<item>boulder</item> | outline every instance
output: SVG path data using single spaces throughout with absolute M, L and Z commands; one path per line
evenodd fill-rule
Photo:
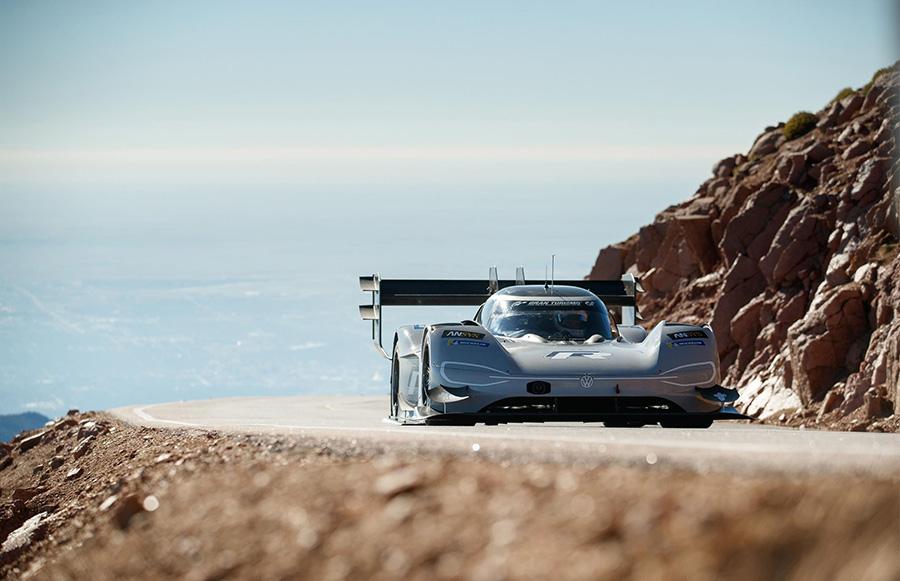
M 18 488 L 13 491 L 12 496 L 13 500 L 27 501 L 49 490 L 41 485 L 36 487 L 30 487 Z
M 829 392 L 824 399 L 818 415 L 817 419 L 821 420 L 824 415 L 829 413 L 844 401 L 844 394 L 837 387 Z
M 866 111 L 872 108 L 878 101 L 886 87 L 878 86 L 873 83 L 863 101 L 861 108 L 862 111 Z
M 690 215 L 678 215 L 675 219 L 680 231 L 681 236 L 690 250 L 696 258 L 702 274 L 708 274 L 716 269 L 718 258 L 711 232 L 712 218 L 708 215 L 688 214 Z
M 802 292 L 797 292 L 790 298 L 785 300 L 783 306 L 780 307 L 775 314 L 776 321 L 785 328 L 787 328 L 802 317 L 806 309 L 807 299 L 806 293 Z
M 805 156 L 808 163 L 812 163 L 817 164 L 832 156 L 834 152 L 823 141 L 817 141 L 808 147 L 800 152 L 800 154 Z
M 720 293 L 717 298 L 712 318 L 712 327 L 717 340 L 717 346 L 721 355 L 731 350 L 736 344 L 731 335 L 731 322 L 737 313 L 755 297 L 765 289 L 765 282 L 755 262 L 747 257 L 739 256 L 726 274 Z
M 57 431 L 60 430 L 64 430 L 69 427 L 74 427 L 72 426 L 78 425 L 78 421 L 74 417 L 66 416 L 56 421 L 53 425 L 53 429 Z
M 837 120 L 837 124 L 843 124 L 852 119 L 854 115 L 860 109 L 865 99 L 857 92 L 842 99 L 840 103 L 842 107 L 842 110 L 838 116 Z
M 860 156 L 869 151 L 875 146 L 867 139 L 862 138 L 857 140 L 844 151 L 841 157 L 844 161 Z
M 19 553 L 24 550 L 35 540 L 40 538 L 44 531 L 48 514 L 48 512 L 40 512 L 27 520 L 18 528 L 9 534 L 0 547 L 0 561 L 8 561 L 14 555 Z
M 789 328 L 788 335 L 791 363 L 794 379 L 794 388 L 805 405 L 821 400 L 839 376 L 847 372 L 846 357 L 852 345 L 869 330 L 859 285 L 852 283 L 840 287 L 824 291 L 807 314 Z
M 27 451 L 36 446 L 40 443 L 46 432 L 40 432 L 33 435 L 22 439 L 19 443 L 19 447 L 22 452 Z
M 886 161 L 879 158 L 872 158 L 865 161 L 860 167 L 857 173 L 849 193 L 851 200 L 858 201 L 874 190 L 880 189 L 885 185 L 884 173 Z
M 830 261 L 826 269 L 825 281 L 833 287 L 842 285 L 850 281 L 848 270 L 852 263 L 850 253 L 836 253 Z
M 665 236 L 668 225 L 667 223 L 658 224 L 654 223 L 641 228 L 639 232 L 639 238 L 637 243 L 636 262 L 638 269 L 642 272 L 648 272 L 653 266 L 653 261 L 657 256 L 661 243 Z
M 737 156 L 733 156 L 721 160 L 714 165 L 712 169 L 712 174 L 720 178 L 725 178 L 731 176 L 732 173 L 737 164 L 736 160 Z
M 835 126 L 838 118 L 842 109 L 840 103 L 834 102 L 825 110 L 824 114 L 820 115 L 819 120 L 817 124 L 817 128 L 822 129 L 828 129 Z
M 893 406 L 891 402 L 887 400 L 875 387 L 868 389 L 864 396 L 864 403 L 866 410 L 866 416 L 870 418 L 877 418 L 886 417 L 892 414 L 893 410 Z
M 780 129 L 776 128 L 761 135 L 757 138 L 747 155 L 748 158 L 752 160 L 755 158 L 764 156 L 776 151 L 779 140 L 783 139 Z
M 760 261 L 759 268 L 772 288 L 796 283 L 803 268 L 815 266 L 820 258 L 821 248 L 827 246 L 827 239 L 820 225 L 821 217 L 816 214 L 811 200 L 805 198 L 802 203 L 792 209 L 774 237 L 770 250 Z
M 91 436 L 95 436 L 99 434 L 101 430 L 97 423 L 89 420 L 84 422 L 81 424 L 77 433 L 77 439 L 81 440 L 82 439 Z
M 731 334 L 738 347 L 742 349 L 750 349 L 754 347 L 761 327 L 760 322 L 760 314 L 765 301 L 764 295 L 759 295 L 746 305 L 741 308 L 731 321 Z
M 588 279 L 599 280 L 617 280 L 621 278 L 624 264 L 623 260 L 625 252 L 622 245 L 612 245 L 601 250 Z
M 89 436 L 83 440 L 76 445 L 72 450 L 72 454 L 75 459 L 79 459 L 87 453 L 90 449 L 93 440 L 93 436 Z
M 806 168 L 807 158 L 803 153 L 796 153 L 782 158 L 776 169 L 776 177 L 782 181 L 791 184 L 797 184 Z

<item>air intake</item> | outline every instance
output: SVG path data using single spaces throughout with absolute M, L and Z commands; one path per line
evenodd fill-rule
M 536 395 L 545 395 L 550 393 L 551 387 L 549 383 L 541 381 L 535 381 L 527 384 L 526 388 L 527 392 Z

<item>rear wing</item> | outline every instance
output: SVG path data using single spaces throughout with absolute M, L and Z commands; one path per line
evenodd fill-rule
M 516 280 L 498 280 L 496 268 L 491 267 L 488 280 L 414 279 L 383 279 L 377 274 L 359 277 L 360 290 L 372 293 L 371 304 L 359 306 L 361 319 L 372 321 L 372 338 L 378 351 L 386 358 L 391 359 L 382 346 L 382 306 L 477 306 L 482 304 L 492 295 L 501 289 L 518 285 L 545 285 L 547 281 L 526 281 L 523 268 L 518 267 Z M 627 273 L 619 280 L 571 280 L 555 281 L 550 284 L 580 287 L 594 293 L 607 305 L 621 307 L 623 325 L 635 325 L 636 320 L 641 318 L 638 312 L 636 300 L 638 292 L 644 292 L 638 279 Z

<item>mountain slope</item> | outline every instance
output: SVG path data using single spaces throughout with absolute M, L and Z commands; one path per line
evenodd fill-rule
M 900 364 L 900 195 L 897 151 L 893 134 L 900 118 L 897 94 L 900 77 L 898 64 L 878 72 L 872 83 L 856 91 L 845 91 L 814 116 L 807 114 L 764 130 L 748 152 L 716 162 L 713 174 L 689 200 L 665 210 L 628 240 L 602 249 L 588 279 L 617 278 L 627 271 L 640 277 L 647 292 L 639 301 L 649 324 L 664 320 L 700 323 L 710 321 L 717 337 L 725 384 L 742 390 L 741 407 L 751 415 L 806 422 L 837 427 L 896 431 Z M 811 128 L 803 135 L 803 121 Z

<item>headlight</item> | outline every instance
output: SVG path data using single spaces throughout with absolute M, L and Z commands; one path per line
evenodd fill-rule
M 700 386 L 715 382 L 717 378 L 717 370 L 714 362 L 703 362 L 703 363 L 687 365 L 675 368 L 663 373 L 662 382 L 682 387 L 691 387 Z
M 444 382 L 451 387 L 456 386 L 466 386 L 483 387 L 497 385 L 508 382 L 508 373 L 491 367 L 481 365 L 459 362 L 444 362 L 440 367 L 440 375 Z

